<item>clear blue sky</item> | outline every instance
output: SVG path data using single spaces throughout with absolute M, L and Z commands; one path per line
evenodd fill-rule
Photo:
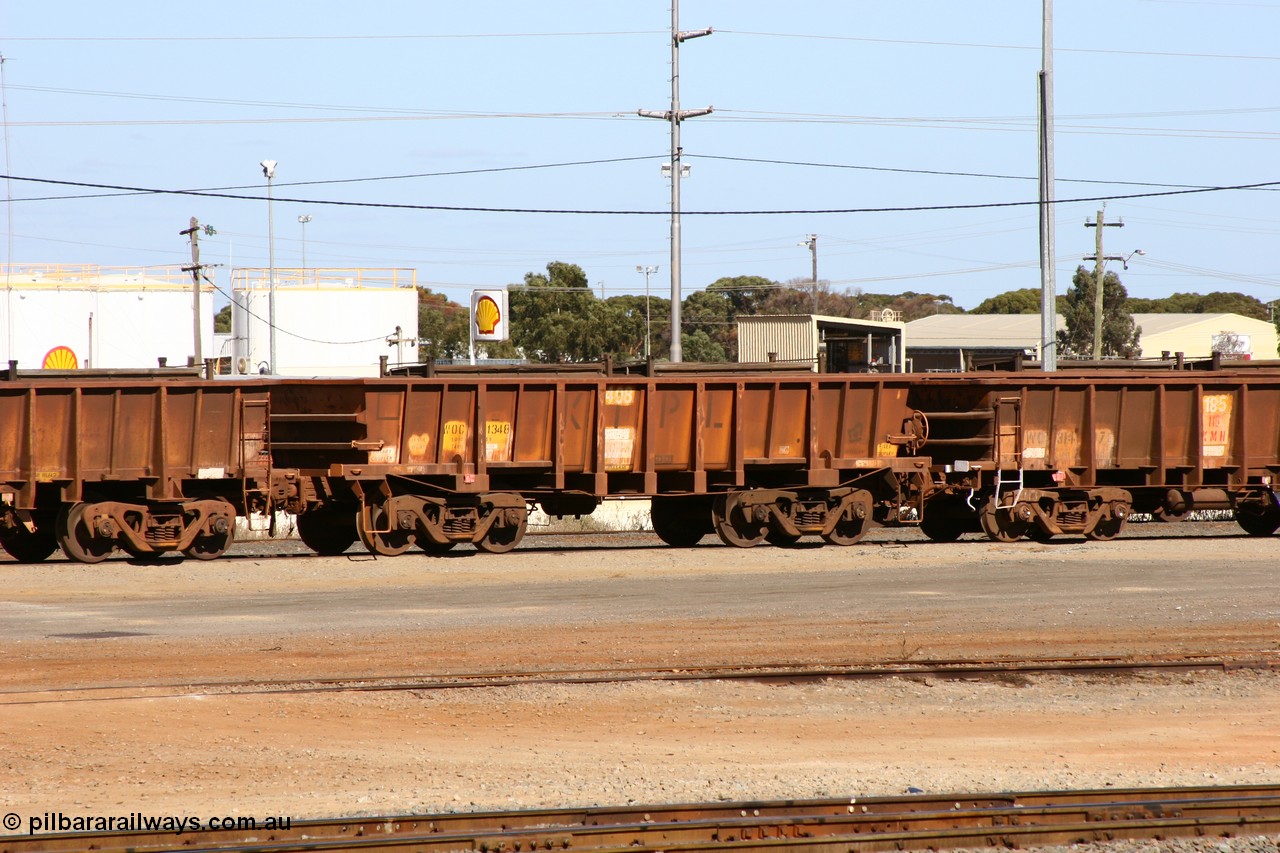
M 10 180 L 4 252 L 15 263 L 180 264 L 190 257 L 181 230 L 193 214 L 219 231 L 202 242 L 205 263 L 267 266 L 267 206 L 259 160 L 276 159 L 275 250 L 277 267 L 301 263 L 303 213 L 308 266 L 415 267 L 420 283 L 462 302 L 471 288 L 515 283 L 554 260 L 581 264 L 597 292 L 644 292 L 636 264 L 658 265 L 653 293 L 668 293 L 667 124 L 634 114 L 669 105 L 669 5 L 665 2 L 371 2 L 127 4 L 6 1 L 0 28 L 7 110 L 7 167 L 12 176 L 162 190 L 219 188 L 244 200 L 133 193 Z M 1036 80 L 1040 65 L 1041 3 L 1030 0 L 859 2 L 683 0 L 681 29 L 715 28 L 715 35 L 686 42 L 681 54 L 682 107 L 717 110 L 683 125 L 683 144 L 693 175 L 683 183 L 684 295 L 723 276 L 760 275 L 781 281 L 810 275 L 805 235 L 818 234 L 819 275 L 839 290 L 943 292 L 965 309 L 1005 289 L 1039 286 L 1034 206 L 784 215 L 696 215 L 692 212 L 948 207 L 1034 201 Z M 1059 293 L 1095 239 L 1084 223 L 1102 203 L 1076 199 L 1280 181 L 1278 92 L 1280 1 L 1058 0 L 1055 11 Z M 1108 201 L 1106 254 L 1148 253 L 1118 272 L 1134 297 L 1235 289 L 1268 301 L 1280 298 L 1280 192 L 1237 190 Z M 656 211 L 660 216 L 439 211 L 377 205 Z M 616 162 L 484 172 L 584 161 Z

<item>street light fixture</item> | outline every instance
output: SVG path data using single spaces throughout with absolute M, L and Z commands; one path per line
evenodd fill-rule
M 656 273 L 660 268 L 655 265 L 642 266 L 637 264 L 636 271 L 644 275 L 645 279 L 646 313 L 645 346 L 644 352 L 646 361 L 650 358 L 651 350 L 651 344 L 650 340 L 651 332 L 650 309 L 650 275 Z
M 1092 260 L 1096 262 L 1095 283 L 1095 292 L 1093 348 L 1093 360 L 1100 360 L 1102 356 L 1102 334 L 1103 322 L 1102 318 L 1104 301 L 1103 295 L 1104 283 L 1104 269 L 1106 261 L 1118 261 L 1122 262 L 1123 269 L 1127 270 L 1129 261 L 1136 255 L 1141 256 L 1146 254 L 1144 250 L 1137 249 L 1126 255 L 1105 255 L 1100 258 L 1097 254 L 1084 256 L 1083 260 Z
M 1121 259 L 1122 261 L 1123 269 L 1127 270 L 1129 260 L 1136 255 L 1139 256 L 1143 256 L 1147 253 L 1141 249 L 1137 249 Z
M 272 184 L 277 164 L 276 160 L 264 160 L 259 163 L 267 182 L 268 216 L 269 272 L 269 303 L 268 307 L 269 339 L 269 370 L 274 375 L 277 371 L 276 346 L 276 329 L 275 294 L 276 288 L 274 254 L 273 214 L 272 197 Z
M 306 243 L 306 226 L 314 218 L 308 214 L 303 214 L 298 216 L 298 221 L 301 226 L 301 265 L 304 271 L 306 268 L 306 257 L 305 253 Z

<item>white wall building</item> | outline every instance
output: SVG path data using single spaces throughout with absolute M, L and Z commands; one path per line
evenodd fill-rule
M 200 289 L 201 354 L 195 353 L 195 322 L 192 278 L 178 266 L 123 268 L 59 264 L 12 264 L 0 266 L 0 349 L 4 363 L 16 359 L 21 369 L 60 368 L 155 368 L 162 357 L 171 366 L 185 366 L 191 356 L 201 360 L 218 356 L 213 342 L 214 286 L 205 282 Z
M 275 269 L 275 373 L 290 376 L 377 376 L 380 356 L 388 356 L 390 365 L 417 362 L 417 304 L 416 271 L 407 269 Z M 270 276 L 268 269 L 236 269 L 232 275 L 232 371 L 249 375 L 271 371 Z

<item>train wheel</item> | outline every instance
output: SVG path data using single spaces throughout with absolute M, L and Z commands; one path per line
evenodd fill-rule
M 1094 541 L 1108 541 L 1115 538 L 1123 529 L 1130 512 L 1127 506 L 1113 503 L 1110 515 L 1101 519 L 1089 530 L 1085 534 L 1086 539 Z
M 765 540 L 766 528 L 764 524 L 743 517 L 741 511 L 737 509 L 730 510 L 728 503 L 728 496 L 720 496 L 715 503 L 713 513 L 715 531 L 724 544 L 739 547 L 752 547 Z
M 430 540 L 426 541 L 419 540 L 418 544 L 419 548 L 425 553 L 432 556 L 437 556 L 442 555 L 452 550 L 456 544 L 455 542 L 438 543 Z
M 524 510 L 518 510 L 518 523 L 501 525 L 495 524 L 490 526 L 481 540 L 474 543 L 476 548 L 481 551 L 494 554 L 509 552 L 519 544 L 526 532 L 528 513 Z M 507 510 L 494 510 L 498 512 L 507 512 Z
M 709 514 L 703 502 L 694 503 L 677 499 L 654 498 L 651 502 L 650 516 L 654 532 L 665 544 L 675 547 L 691 547 L 698 544 L 709 530 L 710 525 L 706 517 Z
M 414 540 L 412 532 L 395 529 L 387 529 L 391 520 L 383 508 L 374 506 L 356 512 L 356 531 L 361 541 L 370 553 L 383 556 L 399 556 L 410 548 Z
M 55 525 L 55 535 L 59 545 L 67 557 L 74 561 L 87 564 L 95 564 L 104 561 L 114 549 L 114 541 L 97 536 L 88 526 L 84 517 L 88 504 L 81 502 L 62 507 Z
M 234 520 L 224 532 L 200 536 L 195 539 L 192 544 L 182 551 L 186 557 L 201 560 L 211 560 L 222 556 L 230 548 L 234 541 Z
M 1055 534 L 1045 529 L 1039 525 L 1032 523 L 1029 527 L 1026 533 L 1026 537 L 1031 540 L 1036 542 L 1043 543 L 1050 541 Z
M 221 506 L 211 519 L 207 521 L 209 531 L 196 537 L 188 547 L 182 550 L 184 556 L 199 560 L 212 560 L 224 555 L 234 542 L 236 513 L 234 508 L 228 501 L 221 501 Z M 198 516 L 188 517 L 188 522 L 197 520 Z
M 982 528 L 989 538 L 996 541 L 1008 543 L 1015 542 L 1021 538 L 1027 532 L 1028 524 L 1011 516 L 1010 512 L 997 510 L 994 499 L 984 505 L 979 515 L 979 520 Z
M 0 529 L 0 546 L 16 560 L 23 563 L 34 563 L 43 562 L 58 549 L 58 542 L 54 531 L 56 515 L 49 513 L 42 513 L 33 517 L 36 526 L 34 531 L 28 530 L 24 525 L 17 523 L 12 527 Z
M 926 504 L 919 528 L 931 541 L 943 543 L 954 542 L 962 535 L 973 530 L 976 517 L 964 502 L 957 498 L 945 497 Z
M 865 491 L 854 494 L 854 500 L 847 504 L 843 513 L 831 532 L 823 535 L 823 539 L 828 543 L 841 546 L 849 546 L 858 542 L 868 530 L 868 521 L 872 513 L 871 498 Z
M 296 516 L 296 529 L 303 543 L 320 556 L 338 556 L 346 551 L 359 539 L 353 514 L 328 510 L 312 510 Z
M 1122 530 L 1125 522 L 1123 518 L 1108 518 L 1099 521 L 1093 528 L 1085 533 L 1085 538 L 1092 541 L 1108 541 L 1114 539 Z
M 933 542 L 947 543 L 957 541 L 966 530 L 966 526 L 960 520 L 932 514 L 927 510 L 920 524 L 920 530 Z
M 1280 509 L 1273 507 L 1266 507 L 1259 510 L 1252 510 L 1238 506 L 1235 513 L 1235 518 L 1240 527 L 1250 536 L 1265 536 L 1270 535 L 1280 528 Z
M 841 546 L 847 546 L 855 544 L 862 539 L 865 534 L 867 527 L 864 519 L 842 519 L 829 534 L 825 534 L 822 538 L 828 543 Z

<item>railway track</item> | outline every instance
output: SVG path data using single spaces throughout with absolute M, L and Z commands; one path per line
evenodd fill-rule
M 117 701 L 205 695 L 271 695 L 358 692 L 436 691 L 524 685 L 583 685 L 651 682 L 735 681 L 770 684 L 799 684 L 830 681 L 865 681 L 891 678 L 955 680 L 1004 680 L 1037 676 L 1115 676 L 1237 670 L 1280 671 L 1280 652 L 1274 650 L 1218 654 L 1181 654 L 1151 658 L 1091 657 L 973 660 L 894 661 L 854 663 L 783 663 L 709 666 L 686 668 L 619 668 L 584 670 L 551 670 L 375 676 L 318 677 L 283 680 L 238 680 L 153 684 L 116 685 L 0 691 L 0 705 Z
M 1004 848 L 1135 839 L 1272 837 L 1280 841 L 1280 785 L 1189 788 L 1125 789 L 802 800 L 373 817 L 289 822 L 289 827 L 266 830 L 246 828 L 177 833 L 153 831 L 0 836 L 0 853 L 61 853 L 65 851 L 245 851 L 392 851 L 510 853 L 574 850 L 604 853 L 642 848 L 670 853 L 741 853 L 793 851 L 807 853 L 983 847 Z

